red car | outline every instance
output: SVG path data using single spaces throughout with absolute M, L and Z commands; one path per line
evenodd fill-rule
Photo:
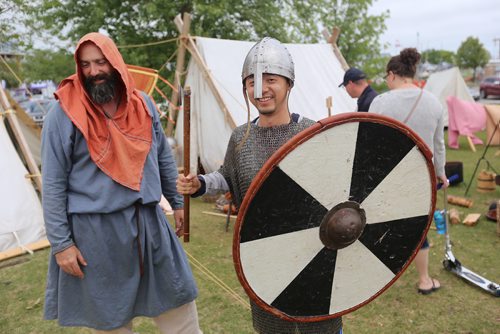
M 481 99 L 484 99 L 491 95 L 495 95 L 500 96 L 500 78 L 498 77 L 489 77 L 487 78 L 486 78 L 481 82 L 479 90 Z

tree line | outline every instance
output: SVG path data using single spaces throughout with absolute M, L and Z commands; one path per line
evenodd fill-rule
M 175 39 L 179 34 L 174 23 L 174 16 L 188 12 L 192 15 L 190 34 L 194 36 L 241 40 L 257 40 L 264 36 L 271 36 L 285 43 L 315 43 L 323 39 L 321 32 L 324 28 L 331 30 L 335 26 L 340 28 L 341 34 L 337 44 L 349 65 L 361 68 L 372 78 L 382 74 L 389 56 L 382 54 L 383 45 L 378 41 L 386 28 L 385 21 L 391 14 L 387 11 L 375 16 L 368 12 L 374 0 L 178 0 L 174 1 L 156 0 L 141 1 L 131 0 L 33 0 L 28 2 L 21 0 L 4 0 L 0 5 L 0 18 L 9 18 L 0 20 L 0 43 L 10 43 L 27 53 L 22 63 L 10 62 L 28 81 L 47 79 L 57 82 L 74 72 L 73 50 L 76 42 L 83 35 L 92 31 L 106 32 L 119 46 L 150 45 L 142 47 L 129 47 L 120 49 L 127 63 L 163 70 L 162 76 L 172 79 L 176 52 L 178 45 Z M 463 67 L 473 68 L 486 65 L 490 56 L 477 38 L 469 37 L 454 54 L 448 51 L 430 50 L 423 53 L 425 60 L 437 63 L 444 61 Z M 16 79 L 0 63 L 0 76 L 11 85 L 16 85 Z M 45 40 L 51 45 L 47 50 L 34 47 L 34 40 Z M 51 44 L 54 37 L 61 42 Z M 169 42 L 154 44 L 163 41 Z

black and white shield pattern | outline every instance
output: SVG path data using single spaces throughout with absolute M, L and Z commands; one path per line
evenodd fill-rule
M 291 139 L 268 160 L 252 183 L 241 206 L 235 229 L 233 256 L 238 278 L 251 299 L 266 310 L 280 317 L 298 321 L 318 321 L 346 314 L 370 302 L 396 281 L 413 259 L 424 240 L 434 212 L 436 184 L 432 156 L 428 148 L 419 137 L 402 123 L 383 116 L 365 113 L 346 113 L 322 120 Z M 335 207 L 344 202 L 357 203 L 366 216 L 366 224 L 358 237 L 346 247 L 338 249 L 326 246 L 320 239 L 320 226 L 325 216 Z

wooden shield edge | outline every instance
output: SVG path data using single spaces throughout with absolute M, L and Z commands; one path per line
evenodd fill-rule
M 243 222 L 243 218 L 252 200 L 262 184 L 279 163 L 293 150 L 301 144 L 318 133 L 335 126 L 347 123 L 356 122 L 369 121 L 391 127 L 403 132 L 416 143 L 419 149 L 425 157 L 431 180 L 431 189 L 437 189 L 436 177 L 432 160 L 433 154 L 425 143 L 416 133 L 403 123 L 399 121 L 389 117 L 377 114 L 358 112 L 350 112 L 332 116 L 318 121 L 310 127 L 302 131 L 293 137 L 273 154 L 262 167 L 253 180 L 242 202 L 237 218 L 234 230 L 233 243 L 233 263 L 240 283 L 249 297 L 259 306 L 268 312 L 284 320 L 299 322 L 317 322 L 342 316 L 358 309 L 369 303 L 376 298 L 391 286 L 404 272 L 413 260 L 426 238 L 422 238 L 416 250 L 402 269 L 388 284 L 377 293 L 365 301 L 357 305 L 342 312 L 330 315 L 322 316 L 292 317 L 270 306 L 257 295 L 250 286 L 243 273 L 240 256 L 240 233 Z M 429 219 L 425 231 L 425 236 L 431 224 L 436 201 L 436 191 L 432 191 L 431 205 L 428 215 Z

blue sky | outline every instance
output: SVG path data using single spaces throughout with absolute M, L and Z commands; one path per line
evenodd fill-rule
M 385 10 L 390 9 L 390 18 L 386 19 L 387 30 L 381 37 L 381 41 L 390 45 L 385 51 L 393 55 L 398 53 L 401 48 L 408 47 L 416 47 L 420 50 L 433 49 L 442 49 L 456 52 L 462 42 L 469 36 L 478 38 L 484 46 L 491 54 L 494 59 L 500 57 L 500 0 L 375 0 L 369 11 L 370 14 L 378 14 Z M 495 38 L 499 39 L 495 44 Z

